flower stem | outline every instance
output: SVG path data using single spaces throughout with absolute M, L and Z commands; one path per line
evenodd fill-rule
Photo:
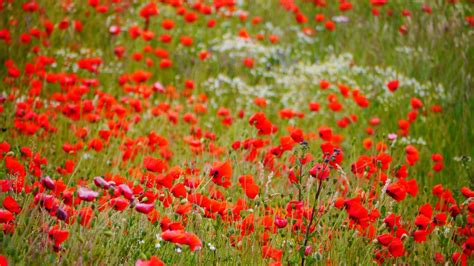
M 316 193 L 315 195 L 313 208 L 312 208 L 310 220 L 307 226 L 306 231 L 304 243 L 302 248 L 305 249 L 308 242 L 311 225 L 314 219 L 316 207 L 317 207 L 317 201 L 321 192 L 323 180 L 319 180 L 318 188 Z M 303 253 L 301 264 L 301 266 L 304 266 L 305 258 L 305 254 Z

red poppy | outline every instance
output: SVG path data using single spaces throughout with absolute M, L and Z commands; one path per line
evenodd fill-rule
M 262 247 L 262 257 L 265 258 L 270 258 L 277 261 L 280 261 L 283 255 L 283 251 L 272 247 L 268 245 L 266 245 Z
M 0 255 L 0 265 L 3 266 L 8 266 L 9 264 L 7 258 L 4 256 Z
M 297 128 L 296 128 L 292 130 L 291 129 L 290 135 L 294 142 L 300 143 L 304 141 L 303 131 L 301 129 Z
M 135 264 L 135 266 L 163 266 L 165 265 L 159 258 L 155 256 L 151 256 L 149 260 L 137 260 Z
M 99 193 L 92 190 L 84 187 L 80 187 L 78 190 L 78 196 L 81 200 L 88 201 L 92 201 L 96 199 L 99 195 Z
M 258 112 L 249 118 L 249 121 L 250 125 L 254 125 L 258 130 L 258 134 L 261 135 L 269 135 L 276 132 L 277 130 L 276 126 L 275 126 L 267 119 L 265 114 L 261 112 Z
M 324 180 L 328 178 L 330 173 L 329 165 L 325 164 L 318 163 L 314 165 L 309 172 L 311 176 L 316 178 L 320 180 Z
M 93 210 L 91 207 L 87 206 L 85 207 L 84 207 L 80 210 L 79 211 L 80 223 L 81 225 L 86 227 L 90 226 L 91 221 L 93 216 Z
M 178 230 L 168 230 L 163 232 L 161 236 L 163 240 L 172 242 L 178 244 L 187 245 L 189 246 L 191 251 L 196 251 L 201 249 L 202 247 L 202 243 L 201 241 L 195 234 Z
M 146 5 L 140 10 L 139 15 L 147 20 L 152 16 L 158 15 L 159 13 L 158 7 L 157 7 L 156 3 L 152 2 L 151 2 Z
M 398 238 L 394 238 L 392 242 L 389 244 L 388 248 L 391 255 L 396 258 L 396 257 L 400 257 L 404 255 L 405 251 L 402 241 Z
M 253 58 L 247 57 L 248 58 L 244 58 L 243 63 L 245 67 L 249 68 L 253 68 L 254 64 L 254 62 L 255 62 Z
M 60 246 L 69 236 L 69 231 L 65 230 L 61 230 L 57 224 L 50 229 L 48 234 L 50 238 L 54 241 L 55 246 Z
M 166 162 L 157 158 L 156 158 L 149 156 L 145 156 L 143 162 L 145 168 L 149 171 L 157 173 L 161 173 L 167 170 L 168 168 L 168 166 Z
M 255 183 L 253 177 L 250 175 L 239 176 L 239 182 L 242 187 L 244 191 L 248 198 L 255 199 L 259 192 L 259 186 L 256 184 Z
M 213 182 L 218 185 L 225 187 L 223 188 L 228 188 L 231 184 L 230 180 L 232 176 L 232 169 L 231 165 L 229 161 L 222 162 L 216 161 L 211 168 L 209 174 L 211 177 Z
M 14 217 L 13 213 L 7 210 L 4 210 L 0 209 L 0 223 L 8 223 L 14 220 L 15 217 Z
M 19 205 L 13 197 L 9 196 L 8 196 L 4 198 L 3 205 L 4 208 L 13 213 L 17 213 L 16 214 L 20 213 L 21 209 L 20 205 Z
M 128 207 L 129 203 L 126 199 L 120 198 L 114 198 L 110 200 L 110 206 L 114 208 L 114 209 L 118 211 L 122 211 L 126 209 Z

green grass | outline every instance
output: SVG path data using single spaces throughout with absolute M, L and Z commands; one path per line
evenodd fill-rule
M 159 223 L 151 224 L 146 217 L 131 208 L 119 213 L 111 208 L 98 212 L 99 202 L 81 202 L 74 209 L 92 205 L 95 216 L 89 229 L 77 223 L 67 225 L 34 204 L 34 195 L 30 193 L 1 192 L 0 203 L 8 195 L 13 196 L 24 209 L 15 218 L 14 234 L 0 233 L 0 252 L 14 265 L 84 264 L 89 265 L 130 265 L 154 255 L 171 265 L 266 265 L 273 260 L 262 258 L 263 235 L 262 217 L 284 211 L 288 202 L 297 199 L 298 190 L 289 184 L 284 167 L 297 169 L 297 163 L 291 164 L 290 156 L 300 157 L 303 149 L 298 145 L 275 160 L 275 169 L 264 167 L 262 163 L 269 148 L 280 144 L 280 137 L 289 135 L 286 128 L 291 125 L 316 134 L 321 125 L 331 126 L 334 132 L 345 137 L 341 145 L 345 157 L 341 165 L 349 181 L 347 199 L 370 192 L 373 181 L 358 178 L 351 173 L 351 165 L 362 155 L 376 156 L 379 152 L 373 147 L 366 151 L 362 145 L 369 119 L 376 115 L 382 122 L 371 137 L 374 145 L 398 129 L 398 120 L 406 117 L 410 109 L 410 97 L 420 97 L 424 106 L 417 121 L 410 126 L 410 138 L 423 138 L 425 145 L 414 144 L 420 151 L 420 161 L 409 169 L 409 179 L 417 179 L 419 194 L 397 203 L 387 195 L 376 203 L 381 216 L 372 223 L 375 236 L 389 232 L 382 219 L 391 212 L 402 216 L 403 225 L 410 232 L 415 229 L 414 220 L 421 205 L 429 203 L 434 207 L 438 201 L 430 192 L 437 183 L 451 190 L 459 205 L 465 201 L 460 192 L 461 187 L 474 188 L 472 159 L 474 148 L 472 91 L 474 68 L 473 28 L 463 20 L 474 11 L 472 3 L 449 4 L 444 1 L 431 1 L 432 15 L 423 14 L 417 1 L 391 1 L 383 10 L 390 8 L 398 15 L 373 17 L 368 1 L 354 1 L 354 9 L 342 14 L 349 17 L 349 23 L 336 23 L 336 30 L 331 32 L 312 20 L 316 13 L 324 13 L 328 19 L 341 13 L 334 3 L 323 9 L 302 1 L 296 1 L 309 20 L 304 26 L 316 28 L 318 32 L 306 42 L 301 36 L 301 25 L 275 1 L 246 1 L 238 8 L 250 13 L 246 22 L 213 14 L 218 23 L 212 30 L 206 27 L 207 17 L 200 16 L 196 23 L 187 25 L 172 7 L 159 3 L 160 14 L 150 20 L 149 29 L 155 32 L 155 38 L 148 42 L 141 39 L 132 40 L 126 32 L 114 37 L 108 33 L 109 26 L 119 23 L 123 29 L 135 24 L 143 28 L 144 20 L 137 15 L 143 4 L 139 1 L 119 15 L 112 13 L 100 14 L 81 1 L 76 1 L 72 11 L 65 12 L 58 1 L 39 1 L 43 14 L 22 12 L 20 3 L 4 4 L 0 20 L 0 30 L 6 28 L 11 32 L 12 44 L 0 43 L 0 64 L 11 59 L 21 71 L 36 56 L 29 50 L 41 42 L 34 37 L 30 45 L 19 45 L 19 36 L 33 27 L 42 28 L 40 23 L 45 17 L 57 24 L 65 17 L 82 20 L 84 31 L 79 33 L 70 28 L 64 31 L 56 29 L 48 39 L 50 47 L 41 47 L 40 54 L 56 58 L 56 67 L 46 67 L 48 73 L 72 73 L 77 59 L 100 56 L 103 62 L 98 75 L 79 69 L 75 74 L 82 79 L 98 79 L 101 84 L 81 97 L 97 104 L 99 91 L 110 95 L 115 104 L 125 107 L 129 130 L 118 130 L 100 153 L 87 148 L 88 140 L 98 136 L 99 130 L 108 129 L 108 121 L 120 121 L 118 115 L 108 116 L 106 111 L 99 112 L 99 122 L 91 123 L 84 119 L 73 121 L 62 114 L 60 108 L 45 107 L 56 103 L 51 96 L 55 93 L 66 93 L 59 84 L 43 83 L 41 94 L 36 98 L 47 106 L 31 108 L 37 114 L 45 114 L 57 131 L 49 134 L 41 129 L 33 136 L 21 135 L 14 126 L 16 102 L 27 100 L 31 79 L 24 75 L 10 83 L 0 82 L 0 95 L 14 95 L 14 100 L 5 100 L 0 118 L 0 141 L 11 144 L 10 155 L 21 158 L 20 148 L 26 146 L 47 159 L 48 163 L 42 167 L 42 176 L 49 175 L 55 180 L 62 179 L 69 188 L 84 184 L 97 191 L 102 191 L 93 184 L 93 177 L 109 174 L 122 176 L 135 185 L 141 183 L 138 177 L 147 172 L 142 163 L 145 156 L 161 157 L 160 151 L 147 148 L 144 139 L 152 131 L 168 140 L 168 150 L 174 154 L 168 162 L 170 166 L 190 167 L 200 169 L 196 175 L 203 183 L 194 191 L 209 196 L 212 188 L 222 190 L 230 212 L 239 198 L 245 198 L 249 207 L 240 214 L 243 219 L 252 213 L 256 216 L 255 231 L 234 247 L 229 239 L 240 236 L 239 221 L 225 221 L 218 215 L 213 219 L 207 218 L 202 208 L 194 204 L 192 212 L 182 217 L 173 208 L 186 200 L 174 198 L 172 207 L 166 208 L 159 199 L 154 204 L 162 219 L 165 215 L 175 222 L 180 222 L 203 241 L 203 249 L 194 253 L 184 246 L 181 253 L 176 252 L 176 244 L 156 239 L 162 232 Z M 330 205 L 340 194 L 340 173 L 334 170 L 324 186 L 317 204 L 327 210 L 315 218 L 316 231 L 309 240 L 314 253 L 306 258 L 307 264 L 374 264 L 374 251 L 381 246 L 371 237 L 359 236 L 356 230 L 349 228 L 347 213 Z M 462 252 L 461 246 L 466 236 L 455 233 L 456 226 L 467 225 L 467 217 L 473 215 L 465 210 L 461 217 L 448 220 L 448 225 L 435 229 L 424 243 L 415 243 L 410 235 L 403 240 L 406 252 L 403 257 L 387 259 L 386 264 L 432 265 L 435 252 L 441 252 L 449 262 L 454 252 Z M 272 45 L 266 40 L 256 44 L 256 49 L 268 50 L 275 46 L 284 50 L 279 54 L 271 54 L 267 65 L 257 61 L 252 70 L 243 67 L 241 56 L 218 51 L 228 34 L 234 38 L 243 27 L 253 36 L 258 33 L 280 35 L 279 43 Z M 198 116 L 196 126 L 217 136 L 215 142 L 201 137 L 204 148 L 211 144 L 224 149 L 221 155 L 206 151 L 195 155 L 183 138 L 190 135 L 192 126 L 182 120 L 184 113 L 194 113 L 194 103 L 201 93 L 208 97 L 207 113 Z M 139 94 L 126 93 L 118 82 L 119 77 L 141 69 L 153 74 L 144 85 L 151 86 L 155 81 L 175 86 L 180 95 L 173 99 L 157 92 L 147 99 Z M 304 234 L 291 230 L 292 220 L 287 227 L 270 234 L 269 245 L 283 251 L 282 264 L 298 265 L 301 260 L 299 250 Z M 306 173 L 321 156 L 321 138 L 308 140 L 308 151 L 314 159 L 304 166 L 303 198 L 309 211 L 317 184 Z M 229 160 L 233 166 L 232 187 L 225 189 L 214 186 L 209 176 L 209 167 L 217 160 Z M 130 58 L 134 52 L 142 52 L 145 46 L 167 48 L 174 67 L 159 69 L 159 60 L 151 52 L 143 55 L 153 60 L 154 66 L 148 68 L 143 61 L 136 62 Z M 384 94 L 386 82 L 394 78 L 377 74 L 378 69 L 386 70 L 394 69 L 397 76 L 412 79 L 426 87 L 427 95 L 419 96 L 414 84 L 402 84 L 392 96 Z M 244 161 L 248 151 L 232 150 L 232 142 L 261 137 L 269 142 L 253 162 Z M 248 123 L 249 116 L 263 110 L 269 120 L 280 128 L 275 135 L 258 137 L 256 129 Z M 348 83 L 369 97 L 370 107 L 361 110 L 350 98 L 343 98 L 336 87 L 337 83 Z M 328 66 L 317 76 L 304 78 L 307 82 L 289 87 L 277 82 L 288 70 L 298 68 L 289 78 L 303 78 L 305 69 L 317 65 Z M 54 253 L 47 228 L 57 224 L 70 232 L 61 252 Z M 261 191 L 255 200 L 247 199 L 238 181 L 238 176 L 252 174 Z M 84 147 L 75 154 L 67 154 L 62 150 L 63 143 L 78 143 L 74 128 L 87 127 L 90 134 L 84 139 Z M 387 173 L 405 163 L 405 145 L 398 140 L 385 151 L 394 158 Z M 161 103 L 169 104 L 180 116 L 177 124 L 170 123 L 166 115 L 152 116 L 150 110 Z M 171 32 L 174 41 L 165 45 L 157 39 L 164 31 L 161 27 L 162 18 L 174 18 L 176 25 Z M 242 84 L 233 85 L 222 82 L 215 88 L 205 82 L 220 76 L 240 79 L 250 89 L 244 93 Z M 265 92 L 256 88 L 269 87 L 268 106 L 262 109 L 252 103 L 253 97 Z M 230 109 L 233 123 L 230 127 L 222 125 L 216 113 L 221 106 Z M 327 108 L 327 96 L 334 93 L 345 108 L 336 114 Z M 281 119 L 278 113 L 283 107 L 306 113 L 304 118 Z M 352 54 L 350 66 L 328 69 L 340 54 Z M 124 144 L 135 140 L 136 157 L 122 162 Z M 445 168 L 439 174 L 433 171 L 432 153 L 444 155 Z M 359 120 L 345 128 L 339 128 L 335 121 L 354 113 Z M 55 169 L 72 159 L 76 166 L 72 174 L 60 175 Z M 184 80 L 194 80 L 196 87 L 189 98 L 184 92 Z M 113 54 L 116 44 L 126 47 L 126 56 L 119 61 Z M 184 47 L 178 42 L 181 35 L 193 36 L 193 47 Z M 307 105 L 311 101 L 321 102 L 321 112 L 309 113 Z M 127 99 L 137 99 L 143 107 L 143 112 L 134 112 Z M 318 83 L 323 77 L 333 84 L 329 91 L 320 91 Z M 204 49 L 211 50 L 211 59 L 200 61 L 196 54 Z M 0 163 L 0 179 L 11 179 L 2 159 Z M 442 114 L 433 114 L 428 108 L 435 104 L 443 106 Z M 29 172 L 25 179 L 28 185 L 40 180 Z M 407 19 L 399 15 L 404 8 L 411 9 L 412 17 Z M 397 29 L 403 24 L 408 25 L 408 35 L 401 35 Z M 264 23 L 252 25 L 251 18 L 261 16 Z M 434 88 L 439 85 L 444 87 L 445 95 L 438 94 Z M 153 192 L 169 194 L 166 188 L 153 188 Z M 268 22 L 279 29 L 274 33 L 264 25 Z M 7 77 L 7 67 L 0 67 L 0 77 Z M 382 182 L 375 182 L 379 194 L 383 186 Z M 243 119 L 237 118 L 240 110 L 246 111 Z M 419 52 L 402 53 L 405 47 Z M 10 20 L 18 20 L 18 26 L 11 26 Z M 187 173 L 173 183 L 183 182 Z M 136 115 L 142 120 L 138 123 L 132 122 Z M 249 56 L 256 51 L 243 49 Z M 366 197 L 363 206 L 371 208 Z M 19 160 L 27 167 L 27 159 Z M 217 248 L 209 249 L 208 242 Z M 274 174 L 276 168 L 282 175 Z

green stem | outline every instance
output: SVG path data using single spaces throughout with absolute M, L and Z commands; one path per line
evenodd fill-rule
M 317 205 L 317 201 L 319 197 L 322 187 L 322 180 L 319 180 L 318 189 L 316 194 L 315 195 L 313 208 L 312 208 L 310 220 L 307 226 L 306 231 L 304 243 L 302 247 L 304 249 L 305 249 L 308 242 L 311 225 L 314 219 L 314 216 Z M 301 264 L 303 266 L 305 261 L 305 254 L 303 254 Z M 305 252 L 305 250 L 302 251 Z

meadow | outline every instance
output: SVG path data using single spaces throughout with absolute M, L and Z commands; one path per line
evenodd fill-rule
M 472 90 L 474 85 L 474 1 L 453 0 L 155 0 L 0 0 L 0 265 L 383 265 L 472 265 L 474 261 L 474 129 Z

